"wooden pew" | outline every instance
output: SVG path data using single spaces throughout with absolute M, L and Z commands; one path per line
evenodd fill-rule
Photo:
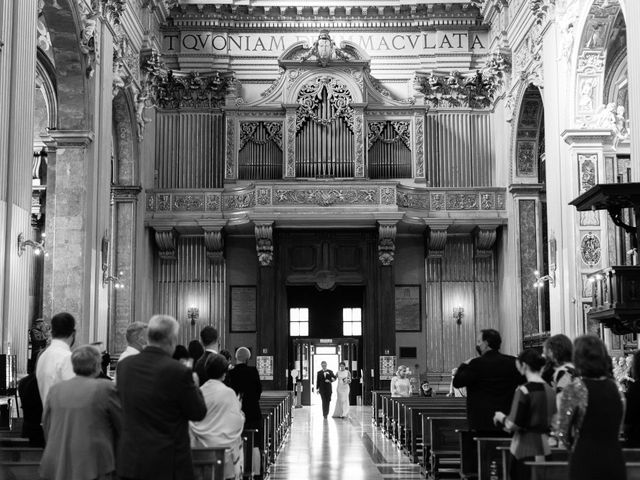
M 459 448 L 457 433 L 454 431 L 461 428 L 462 424 L 465 428 L 467 423 L 466 416 L 461 416 L 453 417 L 450 412 L 442 411 L 432 411 L 428 413 L 424 412 L 420 412 L 421 420 L 422 440 L 417 447 L 422 450 L 419 456 L 419 462 L 422 472 L 427 476 L 431 475 L 432 471 L 432 419 L 441 418 L 455 418 L 454 425 L 451 431 L 451 435 L 456 437 L 456 449 Z M 440 428 L 446 429 L 446 425 Z
M 502 454 L 498 447 L 505 446 L 509 447 L 511 440 L 511 436 L 495 437 L 479 437 L 473 437 L 477 444 L 477 464 L 478 480 L 489 480 L 492 461 L 495 462 L 495 468 L 499 475 L 502 470 Z
M 525 462 L 532 470 L 531 480 L 566 480 L 569 474 L 568 463 L 567 461 L 547 461 L 543 462 Z M 631 462 L 626 462 L 627 480 L 640 480 L 640 462 L 636 461 L 629 461 Z
M 404 449 L 414 462 L 418 462 L 422 443 L 422 415 L 432 413 L 440 413 L 458 417 L 466 417 L 466 402 L 462 402 L 452 399 L 434 399 L 424 398 L 421 403 L 404 404 L 404 416 L 405 420 L 399 420 L 406 425 L 401 426 L 403 434 L 402 444 Z
M 459 437 L 457 432 L 468 427 L 467 417 L 427 417 L 430 424 L 430 438 L 431 458 L 430 462 L 431 474 L 434 480 L 438 480 L 443 473 L 460 475 L 460 450 Z
M 391 396 L 389 391 L 386 390 L 382 391 L 377 390 L 371 392 L 372 396 L 372 422 L 378 427 L 382 427 L 383 415 L 383 409 L 382 402 L 383 396 L 388 398 Z
M 459 437 L 460 453 L 460 476 L 461 480 L 474 480 L 478 478 L 477 451 L 477 443 L 474 437 L 478 434 L 474 431 L 463 429 L 457 431 Z
M 262 470 L 265 475 L 267 474 L 271 465 L 275 460 L 278 452 L 282 446 L 290 430 L 292 419 L 292 410 L 294 407 L 294 399 L 293 392 L 289 391 L 264 391 L 260 400 L 260 406 L 263 418 L 263 440 L 264 452 L 262 460 Z
M 192 448 L 191 451 L 195 476 L 195 480 L 224 480 L 225 453 L 226 449 L 222 448 Z M 39 477 L 34 477 L 32 480 Z
M 246 429 L 242 431 L 243 449 L 243 456 L 244 454 L 243 463 L 243 478 L 248 479 L 252 479 L 253 465 L 253 449 L 256 444 L 256 435 L 258 435 L 259 431 L 255 429 Z
M 42 457 L 43 452 L 43 448 L 21 447 L 13 447 L 9 448 L 4 448 L 0 449 L 0 463 L 9 462 L 40 462 Z

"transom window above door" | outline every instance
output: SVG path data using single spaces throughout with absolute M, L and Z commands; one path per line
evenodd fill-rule
M 309 336 L 309 308 L 290 308 L 290 336 Z
M 343 336 L 362 336 L 362 331 L 361 308 L 343 308 Z

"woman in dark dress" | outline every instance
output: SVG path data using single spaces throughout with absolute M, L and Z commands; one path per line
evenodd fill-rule
M 640 448 L 640 351 L 636 351 L 633 356 L 630 375 L 631 379 L 628 385 L 626 393 L 626 402 L 625 431 L 627 439 L 626 447 L 631 448 Z
M 609 358 L 605 345 L 599 338 L 591 335 L 584 335 L 577 338 L 574 345 L 574 364 L 579 376 L 562 391 L 557 430 L 558 439 L 571 451 L 569 462 L 569 480 L 626 480 L 626 469 L 619 437 L 624 416 L 624 396 L 611 376 Z

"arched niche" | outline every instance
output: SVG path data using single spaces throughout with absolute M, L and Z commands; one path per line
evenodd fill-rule
M 48 32 L 51 46 L 51 53 L 46 54 L 52 58 L 51 64 L 55 66 L 56 90 L 58 106 L 57 111 L 56 128 L 63 130 L 80 130 L 87 129 L 90 121 L 87 90 L 87 68 L 86 61 L 80 50 L 80 15 L 76 10 L 75 4 L 67 0 L 46 0 L 41 13 Z
M 545 183 L 544 154 L 545 149 L 544 142 L 544 104 L 540 89 L 533 84 L 529 84 L 522 92 L 520 97 L 515 135 L 513 174 L 520 182 Z
M 622 94 L 623 102 L 626 84 L 620 84 L 621 77 L 626 76 L 626 25 L 619 0 L 594 0 L 589 6 L 577 38 L 579 42 L 577 49 L 577 59 L 575 64 L 574 87 L 574 118 L 577 125 L 586 128 L 615 128 L 615 119 L 618 93 Z M 621 86 L 623 91 L 617 93 L 611 90 Z

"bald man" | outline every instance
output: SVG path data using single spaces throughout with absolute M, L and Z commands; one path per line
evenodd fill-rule
M 261 381 L 258 372 L 256 368 L 247 364 L 252 355 L 247 347 L 239 347 L 236 352 L 236 364 L 234 368 L 227 373 L 228 383 L 231 388 L 241 397 L 242 403 L 242 409 L 245 415 L 245 429 L 253 429 L 262 430 L 262 417 L 259 402 L 262 390 Z M 261 444 L 262 435 L 258 434 L 258 440 Z

